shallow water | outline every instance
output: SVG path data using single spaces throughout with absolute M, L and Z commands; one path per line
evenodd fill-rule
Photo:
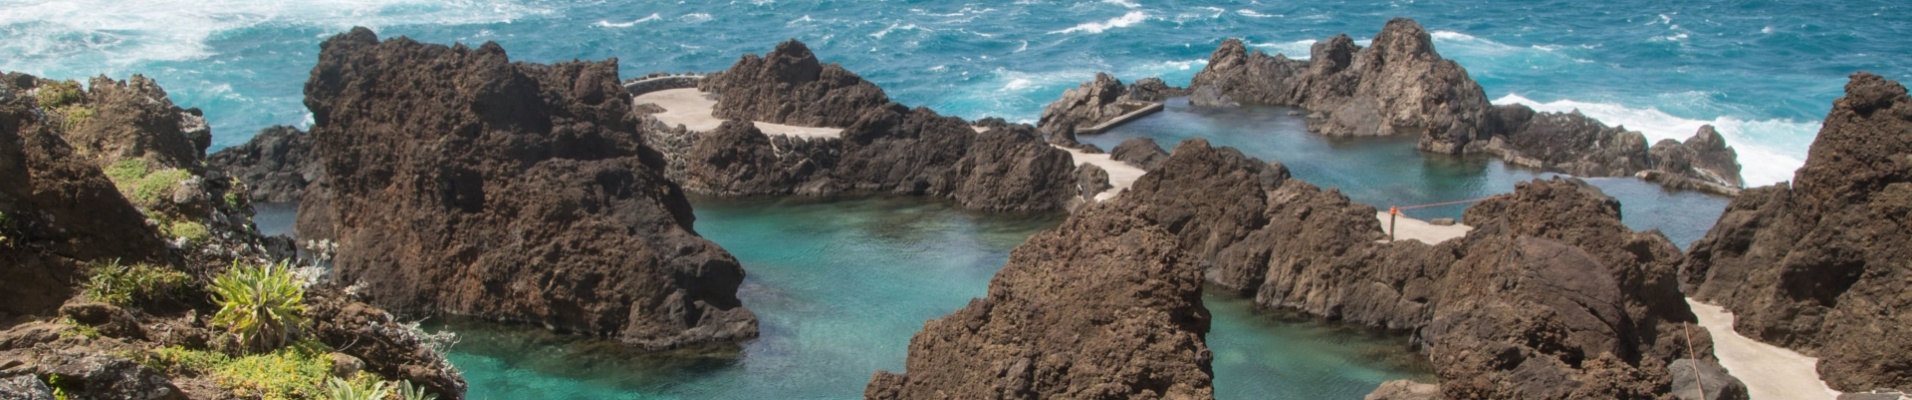
M 1215 146 L 1233 146 L 1249 156 L 1281 162 L 1294 176 L 1321 187 L 1337 189 L 1355 201 L 1385 209 L 1390 206 L 1409 206 L 1480 198 L 1512 192 L 1514 183 L 1563 175 L 1514 166 L 1491 157 L 1477 156 L 1462 157 L 1423 153 L 1415 149 L 1415 138 L 1332 138 L 1307 132 L 1304 117 L 1290 114 L 1293 109 L 1270 107 L 1249 107 L 1222 109 L 1189 107 L 1185 98 L 1170 99 L 1163 111 L 1101 134 L 1080 136 L 1079 140 L 1109 150 L 1128 138 L 1147 136 L 1169 151 L 1184 140 L 1201 136 Z M 1635 178 L 1599 178 L 1586 180 L 1622 202 L 1622 219 L 1635 230 L 1658 229 L 1682 249 L 1705 235 L 1723 211 L 1729 198 L 1694 192 L 1670 192 Z M 1459 219 L 1469 203 L 1407 210 L 1409 216 L 1424 219 L 1447 217 Z
M 857 199 L 696 200 L 699 232 L 730 250 L 744 263 L 749 275 L 739 297 L 761 318 L 762 338 L 744 344 L 734 356 L 653 358 L 607 352 L 607 344 L 547 334 L 537 330 L 478 323 L 438 324 L 463 336 L 450 357 L 471 383 L 471 398 L 857 398 L 875 370 L 902 371 L 910 337 L 929 319 L 938 318 L 986 294 L 989 279 L 1006 262 L 1008 251 L 1032 234 L 1060 222 L 1058 214 L 1014 215 L 972 213 L 930 200 L 909 198 L 861 198 Z M 1214 354 L 1217 392 L 1222 398 L 1357 398 L 1385 380 L 1425 377 L 1402 337 L 1299 320 L 1279 321 L 1257 313 L 1248 300 L 1209 296 L 1205 299 L 1215 318 L 1208 341 Z

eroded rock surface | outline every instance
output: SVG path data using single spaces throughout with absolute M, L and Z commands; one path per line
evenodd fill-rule
M 834 63 L 822 64 L 802 42 L 790 40 L 777 45 L 774 50 L 762 56 L 747 53 L 729 69 L 710 75 L 699 84 L 700 90 L 718 95 L 718 103 L 713 115 L 722 118 L 821 127 L 846 127 L 858 121 L 869 110 L 883 107 L 891 102 L 880 88 Z
M 1040 130 L 1052 136 L 1051 142 L 1070 147 L 1078 130 L 1100 125 L 1128 113 L 1132 112 L 1149 103 L 1158 103 L 1172 96 L 1185 95 L 1185 90 L 1168 86 L 1158 78 L 1146 78 L 1128 86 L 1106 73 L 1098 73 L 1095 78 L 1063 93 L 1062 97 L 1046 106 L 1037 125 Z M 1057 138 L 1067 138 L 1066 142 L 1059 143 Z
M 744 275 L 733 256 L 692 231 L 693 215 L 680 187 L 663 177 L 664 159 L 640 141 L 629 98 L 618 83 L 616 61 L 548 64 L 512 63 L 495 42 L 474 48 L 422 44 L 403 37 L 381 42 L 373 32 L 359 28 L 326 40 L 305 91 L 315 121 L 310 134 L 325 174 L 303 201 L 297 227 L 301 239 L 336 239 L 335 271 L 344 282 L 361 282 L 368 302 L 403 311 L 436 312 L 539 325 L 559 331 L 615 338 L 642 348 L 659 349 L 735 341 L 756 336 L 756 319 L 734 295 Z
M 864 393 L 868 399 L 973 398 L 1089 398 L 1198 399 L 1213 398 L 1211 356 L 1202 338 L 1209 328 L 1209 315 L 1201 302 L 1201 267 L 1176 245 L 1176 238 L 1150 223 L 1095 205 L 1054 229 L 1038 234 L 1012 252 L 1010 262 L 992 279 L 988 295 L 945 317 L 930 321 L 912 338 L 905 375 L 878 371 Z
M 1905 296 L 1912 277 L 1912 220 L 1912 99 L 1901 84 L 1869 73 L 1855 73 L 1847 83 L 1845 96 L 1835 101 L 1804 163 L 1790 184 L 1749 189 L 1733 200 L 1708 235 L 1693 244 L 1683 270 L 1684 282 L 1697 299 L 1722 306 L 1734 313 L 1735 329 L 1746 336 L 1819 357 L 1818 372 L 1833 389 L 1845 391 L 1912 387 L 1912 353 L 1900 350 L 1912 347 L 1912 336 L 1903 332 L 1912 322 L 1912 297 Z

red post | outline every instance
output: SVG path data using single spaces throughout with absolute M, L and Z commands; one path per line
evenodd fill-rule
M 1390 242 L 1396 241 L 1396 222 L 1397 218 L 1400 213 L 1398 207 L 1391 206 L 1389 211 L 1390 217 L 1389 231 L 1390 237 Z

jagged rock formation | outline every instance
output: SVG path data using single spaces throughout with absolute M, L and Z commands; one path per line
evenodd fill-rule
M 910 109 L 895 103 L 864 104 L 868 99 L 887 99 L 879 89 L 831 63 L 820 73 L 807 72 L 820 62 L 800 43 L 790 40 L 765 57 L 746 56 L 729 70 L 707 78 L 703 88 L 720 94 L 719 115 L 728 118 L 754 118 L 760 121 L 820 122 L 824 125 L 845 127 L 839 138 L 801 138 L 766 134 L 742 120 L 729 121 L 711 132 L 696 132 L 651 121 L 643 126 L 643 134 L 667 159 L 666 175 L 693 193 L 732 196 L 755 195 L 829 195 L 843 193 L 883 193 L 942 197 L 954 200 L 966 208 L 985 210 L 1063 210 L 1075 196 L 1075 168 L 1066 152 L 1048 146 L 1034 128 L 995 121 L 975 125 L 994 127 L 979 131 L 960 118 L 941 116 L 926 108 Z M 724 114 L 726 108 L 777 111 Z M 849 97 L 862 100 L 828 100 Z
M 307 298 L 309 319 L 312 323 L 310 334 L 319 340 L 338 349 L 342 353 L 362 361 L 366 369 L 387 377 L 406 380 L 433 393 L 462 395 L 467 390 L 467 383 L 444 357 L 443 348 L 433 348 L 414 332 L 386 311 L 365 303 L 349 300 L 346 295 L 320 290 Z
M 1448 154 L 1491 153 L 1519 164 L 1585 176 L 1643 176 L 1672 188 L 1695 188 L 1731 195 L 1742 185 L 1733 151 L 1706 128 L 1694 136 L 1702 142 L 1679 147 L 1670 142 L 1661 152 L 1652 152 L 1640 133 L 1609 127 L 1575 113 L 1537 113 L 1523 105 L 1494 106 L 1461 66 L 1438 55 L 1426 30 L 1413 20 L 1398 18 L 1389 21 L 1366 49 L 1343 34 L 1313 44 L 1309 61 L 1291 60 L 1284 56 L 1251 52 L 1237 39 L 1226 39 L 1212 54 L 1208 65 L 1192 79 L 1190 104 L 1209 108 L 1251 104 L 1298 107 L 1310 110 L 1308 129 L 1325 135 L 1410 135 L 1419 138 L 1419 149 Z
M 834 63 L 822 64 L 804 44 L 795 40 L 788 40 L 777 45 L 773 51 L 762 56 L 747 53 L 729 69 L 709 75 L 699 85 L 700 90 L 718 95 L 718 103 L 713 114 L 721 118 L 770 122 L 802 126 L 843 127 L 854 124 L 870 110 L 887 106 L 891 102 L 880 88 Z
M 1076 173 L 1077 185 L 1080 197 L 1086 202 L 1094 202 L 1096 195 L 1113 188 L 1107 171 L 1093 164 L 1086 164 L 1078 168 Z
M 1074 143 L 1077 130 L 1105 123 L 1151 102 L 1160 102 L 1168 97 L 1181 94 L 1181 90 L 1168 86 L 1159 79 L 1151 78 L 1141 80 L 1132 85 L 1126 85 L 1106 73 L 1097 73 L 1095 79 L 1064 92 L 1061 98 L 1045 107 L 1037 125 L 1040 130 L 1052 136 L 1051 142 L 1063 145 Z
M 206 160 L 210 167 L 224 171 L 248 184 L 249 196 L 256 201 L 275 203 L 296 202 L 302 197 L 307 185 L 317 180 L 322 172 L 317 162 L 318 156 L 313 154 L 311 136 L 293 127 L 285 126 L 275 126 L 261 130 L 245 144 L 224 149 L 213 154 Z
M 1176 245 L 1176 238 L 1151 223 L 1092 205 L 1057 228 L 1038 234 L 1012 252 L 1010 262 L 992 279 L 988 297 L 975 300 L 961 310 L 929 322 L 911 341 L 906 375 L 878 371 L 864 393 L 867 399 L 963 398 L 1079 398 L 1196 399 L 1213 398 L 1211 356 L 1202 338 L 1209 328 L 1209 316 L 1201 301 L 1201 267 Z
M 1912 202 L 1912 99 L 1901 84 L 1867 73 L 1855 73 L 1846 85 L 1846 96 L 1836 100 L 1793 183 L 1749 189 L 1735 198 L 1710 232 L 1693 246 L 1683 268 L 1684 282 L 1697 299 L 1721 305 L 1735 314 L 1735 330 L 1750 337 L 1820 357 L 1817 370 L 1832 388 L 1845 391 L 1912 387 L 1912 345 L 1903 327 L 1912 326 L 1912 298 L 1905 297 L 1912 274 Z
M 1413 331 L 1419 347 L 1432 358 L 1447 398 L 1643 398 L 1670 390 L 1666 363 L 1689 354 L 1678 325 L 1695 320 L 1676 287 L 1675 268 L 1681 258 L 1678 249 L 1656 232 L 1636 233 L 1621 224 L 1618 203 L 1582 181 L 1558 180 L 1519 184 L 1512 197 L 1480 203 L 1466 211 L 1466 222 L 1477 228 L 1465 237 L 1430 246 L 1413 241 L 1387 243 L 1371 206 L 1353 203 L 1334 190 L 1323 190 L 1289 176 L 1284 167 L 1246 157 L 1233 149 L 1209 147 L 1201 138 L 1185 142 L 1119 199 L 1109 203 L 1110 213 L 1138 218 L 1171 233 L 1196 264 L 1206 268 L 1206 280 L 1217 287 L 1253 297 L 1257 303 L 1363 325 Z M 1712 353 L 1703 329 L 1696 329 L 1692 353 Z
M 757 335 L 756 319 L 735 297 L 744 273 L 732 256 L 691 229 L 694 217 L 681 189 L 663 177 L 664 159 L 640 141 L 630 101 L 618 84 L 616 61 L 551 64 L 510 63 L 503 49 L 493 42 L 474 48 L 423 44 L 404 38 L 382 41 L 370 30 L 358 28 L 325 41 L 306 88 L 306 104 L 316 120 L 310 134 L 325 175 L 305 194 L 296 228 L 301 239 L 336 239 L 335 273 L 345 282 L 363 282 L 367 301 L 402 311 L 437 312 L 540 325 L 553 330 L 615 338 L 642 348 L 661 349 L 748 339 Z

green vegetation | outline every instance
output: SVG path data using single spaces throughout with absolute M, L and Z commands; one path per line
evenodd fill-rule
M 232 391 L 232 397 L 280 400 L 325 398 L 324 387 L 333 365 L 328 355 L 333 349 L 313 339 L 292 344 L 271 352 L 240 357 L 231 357 L 218 352 L 203 350 L 190 350 L 175 346 L 161 347 L 138 358 L 139 362 L 146 366 L 170 375 L 209 377 L 220 386 Z M 365 373 L 360 379 L 377 380 Z
M 95 265 L 90 279 L 82 285 L 82 291 L 88 298 L 122 307 L 126 307 L 154 300 L 164 296 L 172 296 L 187 283 L 188 277 L 182 272 L 163 267 L 140 263 L 129 266 L 121 265 L 118 259 L 106 264 Z
M 68 400 L 70 397 L 68 393 L 68 388 L 61 375 L 56 373 L 48 375 L 45 382 L 52 391 L 56 400 Z
M 189 244 L 197 245 L 205 243 L 211 236 L 211 232 L 205 225 L 192 221 L 183 220 L 169 223 L 162 228 L 162 233 L 168 238 L 185 238 Z
M 61 132 L 73 132 L 86 125 L 96 113 L 92 108 L 79 105 L 73 105 L 60 108 L 54 110 L 62 117 L 60 121 Z
M 193 177 L 189 171 L 178 169 L 151 170 L 151 166 L 147 161 L 140 159 L 127 159 L 107 167 L 104 171 L 109 178 L 114 181 L 118 190 L 136 205 L 149 208 L 168 202 L 179 184 Z
M 275 349 L 295 339 L 299 333 L 306 308 L 303 303 L 304 289 L 285 262 L 254 267 L 242 265 L 235 261 L 233 266 L 216 278 L 210 288 L 220 309 L 212 320 L 212 324 L 225 327 L 231 332 L 237 334 L 241 344 L 262 350 Z
M 228 209 L 237 210 L 241 208 L 241 198 L 237 192 L 229 190 L 223 196 L 224 203 Z
M 396 389 L 399 396 L 402 400 L 436 400 L 438 396 L 434 394 L 428 394 L 423 387 L 413 385 L 410 381 L 400 380 Z
M 385 382 L 375 380 L 367 382 L 363 381 L 359 382 L 349 381 L 333 377 L 326 382 L 325 400 L 384 400 L 390 392 L 385 386 Z
M 95 327 L 88 325 L 82 324 L 69 318 L 62 318 L 61 323 L 71 328 L 60 332 L 61 338 L 83 337 L 89 339 L 96 339 L 101 336 L 101 332 Z
M 84 99 L 84 93 L 79 83 L 71 80 L 50 83 L 40 86 L 36 95 L 38 103 L 43 109 L 54 109 L 68 106 L 79 102 Z

